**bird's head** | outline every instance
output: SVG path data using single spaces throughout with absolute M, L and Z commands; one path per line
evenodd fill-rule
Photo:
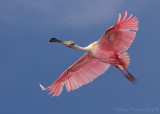
M 72 48 L 73 44 L 74 45 L 76 44 L 72 41 L 64 41 L 61 43 L 70 48 Z
M 55 38 L 51 38 L 50 41 L 51 42 L 57 42 L 62 44 L 70 48 L 74 45 L 76 44 L 72 41 L 62 41 Z

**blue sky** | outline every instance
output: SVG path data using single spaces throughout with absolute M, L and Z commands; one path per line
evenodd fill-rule
M 160 72 L 159 68 L 160 48 L 159 42 L 160 42 L 159 32 L 160 28 L 160 0 L 136 0 L 132 1 L 122 0 L 83 0 L 79 1 L 71 0 L 28 0 L 24 1 L 20 0 L 1 0 L 0 3 L 0 79 L 0 114 L 65 114 L 99 114 L 124 114 L 125 111 L 128 114 L 133 114 L 137 113 L 144 114 L 148 113 L 152 114 L 160 113 L 160 93 L 159 89 L 160 85 Z M 59 77 L 61 73 L 76 61 L 83 55 L 83 52 L 70 49 L 58 44 L 52 44 L 48 42 L 51 37 L 56 37 L 62 40 L 72 40 L 77 44 L 81 46 L 85 46 L 99 39 L 103 34 L 106 29 L 115 24 L 119 13 L 123 14 L 125 10 L 137 17 L 139 21 L 139 28 L 134 42 L 128 52 L 131 59 L 131 63 L 128 69 L 138 80 L 138 84 L 134 85 L 127 80 L 118 70 L 111 66 L 108 71 L 92 82 L 74 91 L 67 93 L 65 88 L 61 95 L 53 98 L 39 88 L 39 83 L 41 83 L 47 87 Z

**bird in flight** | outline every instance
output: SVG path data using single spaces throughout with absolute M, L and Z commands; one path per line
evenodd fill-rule
M 130 62 L 130 59 L 128 54 L 126 51 L 130 46 L 134 39 L 136 34 L 136 32 L 138 29 L 138 21 L 136 17 L 132 17 L 131 13 L 127 18 L 127 11 L 125 11 L 124 15 L 121 20 L 121 15 L 119 12 L 117 23 L 113 26 L 106 30 L 103 36 L 97 41 L 96 41 L 85 47 L 81 47 L 77 45 L 72 41 L 62 41 L 55 38 L 50 39 L 50 42 L 56 42 L 64 45 L 70 48 L 75 49 L 82 51 L 86 52 L 85 53 L 79 60 L 62 73 L 60 77 L 52 84 L 48 87 L 47 88 L 43 87 L 40 83 L 41 90 L 47 90 L 50 92 L 47 94 L 52 94 L 52 96 L 59 96 L 63 90 L 63 86 L 65 85 L 68 92 L 72 90 L 73 90 L 77 89 L 83 85 L 93 81 L 96 78 L 102 74 L 108 69 L 110 65 L 112 65 L 120 71 L 124 76 L 126 78 L 131 82 L 134 84 L 136 83 L 136 78 L 126 69 Z

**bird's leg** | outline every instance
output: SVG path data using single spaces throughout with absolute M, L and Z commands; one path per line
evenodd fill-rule
M 119 65 L 119 63 L 115 57 L 114 56 L 110 56 L 112 57 L 109 57 L 107 61 L 108 61 L 110 62 L 106 62 L 113 65 Z
M 121 73 L 125 76 L 125 78 L 126 78 L 134 84 L 136 83 L 136 80 L 135 77 L 133 75 L 130 75 L 127 73 L 126 75 L 117 65 L 114 65 L 116 68 L 120 70 Z M 128 75 L 127 74 L 128 74 Z
M 126 72 L 130 77 L 134 83 L 134 84 L 137 83 L 137 79 L 123 66 L 125 65 L 121 65 L 124 69 Z
M 136 81 L 136 78 L 125 67 L 123 61 L 121 58 L 119 58 L 119 56 L 116 53 L 114 55 L 118 62 L 119 62 L 119 65 L 121 65 L 126 72 L 128 74 L 127 77 L 129 77 L 127 78 L 128 80 L 130 80 L 134 85 L 137 81 Z M 118 69 L 122 72 L 123 72 L 118 66 L 116 68 L 118 67 Z M 122 73 L 124 75 L 124 73 Z M 126 74 L 125 74 L 126 75 Z M 128 78 L 129 78 L 129 79 Z

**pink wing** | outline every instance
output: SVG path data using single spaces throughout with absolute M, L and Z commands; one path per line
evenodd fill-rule
M 83 85 L 88 83 L 92 81 L 100 75 L 102 74 L 109 68 L 110 64 L 104 63 L 95 58 L 89 54 L 87 53 L 85 53 L 76 63 L 71 66 L 65 71 L 62 74 L 54 83 L 47 88 L 44 88 L 40 83 L 40 88 L 41 86 L 42 90 L 50 90 L 50 92 L 48 94 L 54 93 L 53 94 L 52 96 L 59 96 L 61 93 L 63 89 L 64 83 L 68 92 L 71 90 L 77 89 Z
M 126 19 L 127 15 L 127 11 L 125 11 L 124 15 L 122 19 L 123 20 L 119 20 L 121 19 L 121 14 L 119 14 L 117 22 L 114 26 L 111 27 L 107 30 L 106 31 L 104 35 L 100 38 L 98 42 L 101 49 L 105 49 L 116 52 L 121 52 L 125 51 L 129 48 L 135 37 L 136 33 L 135 31 L 139 30 L 138 29 L 138 21 L 136 17 L 132 17 L 132 14 L 127 18 Z

